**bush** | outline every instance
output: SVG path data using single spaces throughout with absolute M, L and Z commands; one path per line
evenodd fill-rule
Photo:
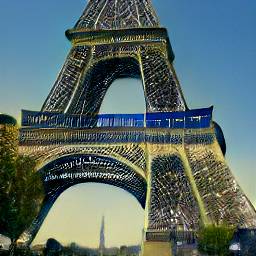
M 230 255 L 229 248 L 232 238 L 233 238 L 235 229 L 234 228 L 223 225 L 215 226 L 216 225 L 211 225 L 201 229 L 198 234 L 198 248 L 200 252 L 210 254 L 208 255 L 212 255 L 225 256 Z

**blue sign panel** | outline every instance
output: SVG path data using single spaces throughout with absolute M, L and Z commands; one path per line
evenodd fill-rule
M 192 129 L 205 128 L 210 127 L 210 124 L 212 119 L 212 115 L 213 107 L 208 108 L 192 110 L 191 110 L 179 112 L 151 113 L 147 113 L 146 116 L 146 121 L 147 127 L 156 128 L 164 128 L 183 129 L 181 128 Z
M 77 115 L 72 115 L 56 113 L 46 112 L 22 111 L 22 127 L 43 128 L 81 128 L 104 127 L 144 127 L 153 128 L 192 129 L 205 128 L 210 127 L 212 116 L 213 107 L 208 108 L 176 112 L 166 112 L 139 114 L 100 114 L 95 116 Z
M 97 115 L 97 127 L 144 127 L 144 114 L 100 114 L 102 115 Z

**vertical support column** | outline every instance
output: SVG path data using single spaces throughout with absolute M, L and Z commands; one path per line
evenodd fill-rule
M 159 44 L 156 46 L 142 46 L 140 50 L 140 59 L 141 71 L 144 85 L 147 107 L 147 112 L 159 112 L 186 111 L 186 104 L 179 84 L 168 57 L 167 49 L 165 44 Z
M 184 154 L 182 144 L 176 148 L 172 145 L 163 145 L 149 144 L 148 147 L 152 155 L 149 155 L 148 163 L 147 167 L 148 171 L 148 184 L 145 229 L 145 235 L 142 248 L 142 256 L 161 255 L 172 255 L 173 251 L 176 247 L 176 241 L 180 241 L 187 242 L 187 234 L 198 228 L 200 212 L 200 208 L 190 185 L 190 180 L 187 174 L 187 165 L 184 163 L 182 155 Z
M 146 153 L 147 159 L 146 157 L 147 175 L 147 192 L 145 212 L 145 217 L 144 234 L 142 244 L 142 256 L 154 256 L 158 255 L 165 256 L 172 256 L 172 248 L 170 240 L 170 233 L 168 232 L 163 232 L 155 230 L 150 230 L 151 225 L 150 222 L 151 200 L 152 196 L 152 157 L 149 153 L 147 148 L 151 146 L 147 144 L 146 145 Z
M 204 203 L 200 194 L 194 178 L 191 168 L 189 163 L 185 152 L 184 151 L 184 156 L 182 160 L 183 160 L 184 168 L 186 175 L 189 181 L 189 184 L 191 188 L 193 194 L 198 206 L 199 211 L 199 215 L 201 223 L 200 224 L 204 226 L 211 224 L 211 222 L 208 217 L 206 213 L 206 211 Z
M 87 46 L 74 46 L 71 50 L 61 71 L 51 91 L 43 105 L 42 111 L 49 112 L 58 112 L 62 113 L 65 112 L 69 105 L 72 100 L 72 98 L 75 93 L 79 81 L 84 69 L 88 63 L 91 56 L 91 48 Z

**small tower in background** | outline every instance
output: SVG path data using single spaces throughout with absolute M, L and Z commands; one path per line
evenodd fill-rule
M 99 256 L 103 256 L 104 255 L 105 247 L 105 219 L 103 215 L 102 219 L 100 233 L 99 251 Z

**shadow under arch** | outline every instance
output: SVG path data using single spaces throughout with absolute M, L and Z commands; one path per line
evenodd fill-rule
M 115 186 L 125 190 L 135 197 L 143 208 L 145 209 L 147 185 L 145 178 L 140 175 L 122 162 L 110 157 L 96 155 L 79 154 L 73 155 L 61 157 L 45 165 L 39 172 L 42 178 L 45 190 L 45 197 L 40 211 L 38 215 L 27 230 L 26 229 L 17 241 L 18 246 L 29 246 L 34 239 L 40 228 L 51 208 L 61 193 L 72 186 L 82 183 L 93 182 L 106 184 Z

